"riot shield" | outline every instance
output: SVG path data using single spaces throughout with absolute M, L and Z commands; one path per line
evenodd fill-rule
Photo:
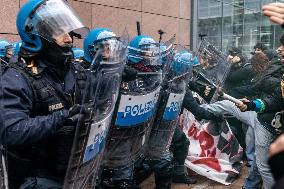
M 3 146 L 4 144 L 2 136 L 1 138 L 3 131 L 1 130 L 5 128 L 4 124 L 4 119 L 2 118 L 3 112 L 3 104 L 1 103 L 3 99 L 1 99 L 0 104 L 0 134 L 1 132 L 0 139 L 0 177 L 0 188 L 7 189 L 8 189 L 8 176 L 7 172 L 6 165 L 5 151 Z M 4 98 L 3 95 L 3 94 L 2 75 L 5 68 L 6 65 L 7 67 L 7 62 L 6 62 L 0 58 L 0 98 Z
M 200 63 L 200 65 L 195 67 L 194 69 L 194 73 L 196 80 L 197 85 L 209 85 L 212 89 L 209 95 L 206 97 L 203 96 L 205 100 L 209 103 L 215 101 L 216 99 L 216 87 L 223 87 L 223 86 L 231 68 L 231 62 L 226 61 L 226 56 L 214 46 L 207 41 L 208 40 L 203 39 L 200 44 L 198 51 L 198 55 Z
M 162 86 L 159 103 L 157 111 L 157 115 L 153 124 L 148 144 L 146 155 L 148 159 L 156 160 L 161 158 L 170 153 L 169 149 L 174 132 L 178 123 L 179 113 L 180 113 L 183 100 L 186 90 L 186 86 L 189 80 L 192 76 L 192 64 L 186 62 L 184 58 L 189 58 L 190 60 L 194 57 L 184 57 L 190 54 L 188 50 L 182 46 L 175 46 L 175 57 L 169 57 L 169 69 L 166 74 L 165 79 Z
M 142 61 L 132 65 L 138 72 L 133 80 L 122 82 L 119 100 L 116 109 L 116 114 L 114 114 L 113 122 L 108 142 L 107 151 L 104 164 L 105 170 L 113 170 L 127 168 L 127 167 L 134 167 L 134 165 L 145 153 L 146 147 L 154 119 L 156 115 L 157 105 L 163 77 L 162 67 L 166 68 L 168 66 L 162 62 L 166 59 L 162 59 L 172 50 L 173 44 L 168 43 L 164 49 L 161 49 L 159 43 L 148 44 L 138 49 L 134 48 L 128 47 L 129 50 L 128 57 L 134 57 Z M 111 177 L 103 179 L 112 179 Z M 130 172 L 134 170 L 131 168 Z
M 64 183 L 64 188 L 67 189 L 95 188 L 99 167 L 100 167 L 105 147 L 106 139 L 108 133 L 113 112 L 118 95 L 121 81 L 122 72 L 126 61 L 126 57 L 128 40 L 128 35 L 123 35 L 122 37 L 114 39 L 110 39 L 100 42 L 100 45 L 96 45 L 96 53 L 90 68 L 87 71 L 88 77 L 85 89 L 82 103 L 84 108 L 88 108 L 91 112 L 90 116 L 79 122 L 76 129 L 71 155 Z

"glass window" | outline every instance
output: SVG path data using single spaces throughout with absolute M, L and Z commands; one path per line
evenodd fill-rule
M 250 57 L 254 46 L 258 42 L 264 43 L 267 47 L 275 49 L 279 46 L 279 39 L 283 32 L 280 26 L 273 25 L 262 13 L 261 10 L 261 6 L 270 2 L 275 2 L 275 0 L 199 0 L 198 3 L 197 23 L 198 27 L 196 36 L 192 37 L 198 37 L 199 43 L 203 35 L 218 48 L 223 51 L 227 51 L 228 47 L 235 46 L 241 49 L 246 56 Z
M 214 0 L 202 0 L 197 4 L 199 4 L 198 11 L 198 35 L 200 38 L 205 35 L 206 37 L 207 38 L 211 40 L 216 46 L 221 47 L 221 29 L 222 11 L 221 2 L 217 2 Z

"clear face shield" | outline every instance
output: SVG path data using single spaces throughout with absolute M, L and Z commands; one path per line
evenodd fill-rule
M 88 108 L 91 112 L 90 116 L 84 120 L 88 120 L 89 126 L 83 125 L 77 125 L 76 131 L 81 132 L 75 140 L 74 144 L 78 150 L 74 152 L 70 159 L 74 161 L 70 163 L 66 174 L 68 179 L 63 188 L 95 188 L 97 175 L 99 171 L 104 153 L 104 150 L 109 129 L 111 125 L 112 116 L 120 87 L 122 72 L 126 61 L 126 57 L 128 40 L 128 34 L 126 33 L 118 39 L 110 39 L 102 42 L 99 46 L 93 45 L 92 50 L 96 49 L 93 53 L 93 60 L 90 69 L 86 70 L 87 74 L 87 78 L 85 90 L 83 92 L 83 99 L 82 104 Z M 80 159 L 78 159 L 78 155 L 80 155 Z
M 115 38 L 104 40 L 95 44 L 90 47 L 93 57 L 92 64 L 90 70 L 90 86 L 89 90 L 91 99 L 93 99 L 93 109 L 95 113 L 94 117 L 100 119 L 101 116 L 104 116 L 110 112 L 113 108 L 115 104 L 120 86 L 121 78 L 123 69 L 126 62 L 126 58 L 128 39 L 128 35 L 124 34 L 119 38 Z
M 230 71 L 231 67 L 233 63 L 232 62 L 227 60 L 226 56 L 212 44 L 205 40 L 203 40 L 200 45 L 198 51 L 198 56 L 200 61 L 201 67 L 202 65 L 204 75 L 215 84 L 217 85 L 223 86 L 224 83 Z
M 105 64 L 116 64 L 119 62 L 121 62 L 121 59 L 125 58 L 124 51 L 122 53 L 122 48 L 123 48 L 125 44 L 118 38 L 111 38 L 96 42 L 95 44 L 89 45 L 89 49 L 90 53 L 93 57 L 92 65 L 99 65 L 101 66 Z
M 129 51 L 129 53 L 128 57 L 137 59 L 138 61 L 139 59 L 139 63 L 144 65 L 147 66 L 161 66 L 162 64 L 161 58 L 160 57 L 161 53 L 160 51 L 159 44 L 154 43 L 152 44 L 151 44 L 142 45 L 140 50 L 140 48 L 128 47 Z
M 163 44 L 159 43 L 154 43 L 141 45 L 140 48 L 128 47 L 129 52 L 128 55 L 129 58 L 133 58 L 141 61 L 138 62 L 145 65 L 158 66 L 162 66 L 167 65 L 169 59 L 169 55 L 171 54 L 173 47 L 173 43 L 175 39 L 175 36 L 168 41 Z
M 34 10 L 26 21 L 26 29 L 33 34 L 38 35 L 47 40 L 54 43 L 54 40 L 59 38 L 63 35 L 69 33 L 73 36 L 80 38 L 85 37 L 89 31 L 87 27 L 85 27 L 79 18 L 71 7 L 63 0 L 46 0 L 36 8 Z
M 193 78 L 193 65 L 194 57 L 192 53 L 182 45 L 177 45 L 174 50 L 175 54 L 170 64 L 170 69 L 169 73 L 167 77 L 170 83 L 171 82 L 178 82 L 185 81 L 186 83 Z
M 13 56 L 14 48 L 12 45 L 6 48 L 6 56 L 7 58 L 11 58 Z

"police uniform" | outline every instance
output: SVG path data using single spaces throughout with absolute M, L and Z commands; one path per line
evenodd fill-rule
M 23 177 L 37 177 L 46 178 L 58 181 L 58 183 L 63 180 L 68 161 L 72 143 L 72 136 L 68 136 L 71 141 L 66 141 L 66 146 L 61 149 L 62 140 L 66 139 L 60 134 L 69 127 L 64 124 L 68 116 L 68 109 L 75 103 L 80 101 L 80 90 L 79 81 L 85 79 L 84 72 L 77 69 L 75 65 L 71 64 L 66 65 L 65 73 L 62 78 L 56 77 L 49 67 L 46 65 L 46 61 L 38 57 L 29 60 L 21 58 L 18 62 L 13 63 L 8 67 L 3 74 L 3 96 L 0 100 L 4 110 L 3 118 L 5 121 L 5 130 L 2 134 L 8 153 L 8 160 L 10 188 L 18 187 L 23 181 Z M 74 127 L 72 126 L 68 128 L 73 131 Z M 74 133 L 68 132 L 72 135 Z

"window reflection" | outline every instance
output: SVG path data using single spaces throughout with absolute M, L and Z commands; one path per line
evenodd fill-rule
M 197 35 L 206 35 L 207 40 L 214 44 L 215 46 L 223 51 L 227 51 L 228 47 L 235 46 L 241 49 L 245 55 L 250 56 L 250 52 L 252 51 L 254 45 L 258 42 L 264 43 L 267 47 L 276 49 L 279 45 L 279 39 L 282 33 L 282 29 L 278 26 L 271 24 L 267 18 L 262 15 L 261 9 L 262 5 L 272 2 L 276 0 L 198 0 L 198 21 L 197 19 L 198 26 Z M 198 40 L 200 43 L 200 36 Z

